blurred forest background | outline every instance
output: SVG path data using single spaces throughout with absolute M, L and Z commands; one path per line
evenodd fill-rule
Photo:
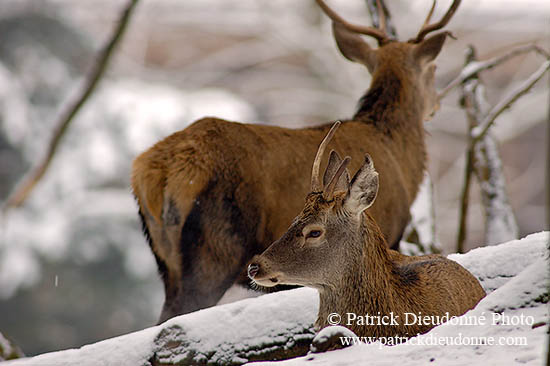
M 72 124 L 48 172 L 23 207 L 11 210 L 0 218 L 0 331 L 14 340 L 27 355 L 78 346 L 150 326 L 156 322 L 164 296 L 152 255 L 141 233 L 135 205 L 128 185 L 132 159 L 151 144 L 203 116 L 215 116 L 244 122 L 299 127 L 352 116 L 358 99 L 370 84 L 367 70 L 340 57 L 333 41 L 329 22 L 312 0 L 156 0 L 141 1 L 104 80 Z M 109 36 L 126 1 L 10 0 L 0 2 L 0 201 L 4 200 L 26 171 L 42 156 L 63 103 L 77 92 L 98 51 Z M 502 155 L 510 203 L 518 221 L 520 236 L 545 229 L 545 174 L 549 100 L 547 77 L 499 118 L 493 130 Z M 458 39 L 449 39 L 437 61 L 436 85 L 441 88 L 457 76 L 464 63 L 466 46 L 474 44 L 481 60 L 501 54 L 512 46 L 534 41 L 548 50 L 550 35 L 550 4 L 545 0 L 464 0 L 448 27 Z M 440 111 L 428 124 L 429 171 L 434 183 L 437 234 L 446 254 L 455 251 L 458 216 L 458 199 L 463 179 L 467 124 L 456 89 L 443 100 Z M 538 68 L 542 59 L 528 53 L 482 74 L 489 101 L 494 103 Z M 400 40 L 412 37 L 420 27 L 432 1 L 387 0 Z M 468 220 L 467 249 L 483 245 L 483 215 L 475 185 Z M 369 20 L 364 1 L 333 0 L 328 2 L 350 21 L 367 24 Z M 439 1 L 435 20 L 446 10 L 451 0 Z

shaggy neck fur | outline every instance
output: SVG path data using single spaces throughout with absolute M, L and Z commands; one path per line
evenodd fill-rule
M 422 126 L 423 114 L 423 101 L 413 83 L 407 75 L 400 75 L 396 72 L 390 69 L 377 71 L 373 77 L 372 83 L 366 94 L 360 99 L 358 109 L 353 119 L 362 121 L 373 125 L 385 134 L 391 136 L 395 135 L 392 131 L 402 128 L 406 128 L 407 134 L 412 133 L 418 134 L 417 130 L 423 130 Z
M 425 168 L 425 163 L 427 159 L 424 134 L 424 100 L 414 81 L 410 80 L 410 75 L 400 73 L 390 69 L 384 69 L 376 72 L 369 90 L 360 100 L 358 110 L 353 119 L 373 126 L 381 133 L 382 137 L 391 140 L 390 146 L 395 157 L 400 163 L 403 175 L 410 178 L 405 181 L 410 197 L 411 203 L 416 195 L 419 185 L 423 179 Z

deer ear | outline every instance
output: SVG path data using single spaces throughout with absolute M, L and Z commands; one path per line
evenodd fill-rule
M 447 37 L 450 33 L 448 32 L 443 32 L 432 36 L 426 39 L 416 46 L 414 53 L 415 58 L 420 62 L 424 62 L 425 63 L 433 61 L 437 57 L 440 52 Z
M 333 22 L 333 32 L 338 47 L 343 56 L 352 61 L 364 64 L 368 69 L 371 74 L 372 74 L 376 65 L 376 51 L 370 48 L 370 47 L 359 35 L 348 30 L 338 22 Z
M 371 158 L 369 154 L 366 154 L 364 163 L 352 179 L 346 200 L 343 206 L 349 211 L 356 214 L 360 214 L 374 203 L 378 192 L 379 184 L 379 180 L 378 173 L 375 169 Z
M 333 150 L 330 152 L 329 161 L 323 177 L 323 186 L 326 187 L 329 183 L 331 179 L 335 174 L 339 167 L 342 161 L 339 155 L 336 151 Z M 348 171 L 347 170 L 339 177 L 338 181 L 335 187 L 335 191 L 347 191 L 349 186 L 349 180 L 350 180 Z

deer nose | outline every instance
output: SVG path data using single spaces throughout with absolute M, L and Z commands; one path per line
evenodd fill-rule
M 248 267 L 248 275 L 250 279 L 254 279 L 254 278 L 257 274 L 259 271 L 259 265 L 254 263 L 250 263 Z

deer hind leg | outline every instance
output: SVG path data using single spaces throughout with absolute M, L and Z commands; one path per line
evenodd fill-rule
M 213 181 L 201 194 L 197 196 L 177 235 L 179 264 L 176 272 L 180 276 L 174 283 L 170 277 L 166 290 L 167 294 L 160 321 L 163 321 L 171 317 L 215 305 L 220 299 L 229 287 L 233 285 L 246 266 L 246 261 L 252 257 L 251 249 L 255 244 L 255 228 L 256 224 L 254 211 L 249 208 L 243 208 L 241 203 L 234 197 L 234 188 L 219 185 Z M 171 229 L 169 225 L 165 225 L 167 237 L 175 238 L 176 231 Z
M 159 224 L 148 211 L 146 207 L 140 207 L 139 214 L 142 223 L 143 231 L 153 253 L 157 264 L 158 271 L 163 281 L 165 290 L 165 302 L 163 311 L 161 315 L 161 322 L 177 314 L 179 289 L 180 285 L 181 272 L 180 255 L 177 247 L 172 246 L 172 241 L 168 239 L 167 231 L 174 231 L 165 228 L 163 224 Z

